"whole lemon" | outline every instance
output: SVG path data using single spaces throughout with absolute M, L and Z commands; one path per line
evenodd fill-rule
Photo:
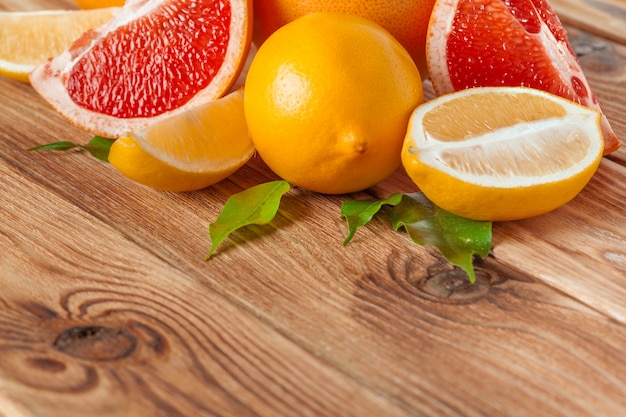
M 382 181 L 399 167 L 402 144 L 411 113 L 423 100 L 422 83 L 416 65 L 401 44 L 379 25 L 358 16 L 340 13 L 319 12 L 297 19 L 273 33 L 259 49 L 249 68 L 244 88 L 244 109 L 250 135 L 260 156 L 275 173 L 295 185 L 320 193 L 335 194 L 359 191 Z
M 393 1 L 385 0 L 263 0 L 254 3 L 255 25 L 255 42 L 259 44 L 280 27 L 304 15 L 316 12 L 339 12 L 353 14 L 370 19 L 387 30 L 404 46 L 415 61 L 424 79 L 426 72 L 425 46 L 429 21 L 435 0 L 397 0 Z

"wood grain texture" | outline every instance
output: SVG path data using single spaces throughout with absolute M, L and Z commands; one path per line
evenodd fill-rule
M 76 4 L 71 0 L 54 0 L 36 1 L 14 0 L 3 0 L 0 3 L 0 10 L 13 11 L 34 11 L 39 10 L 62 9 L 77 9 Z
M 237 231 L 208 263 L 203 260 L 210 244 L 207 229 L 230 194 L 275 177 L 258 157 L 226 181 L 196 193 L 161 193 L 133 183 L 83 153 L 26 152 L 29 147 L 62 139 L 87 142 L 89 136 L 67 124 L 27 85 L 0 78 L 0 372 L 0 417 L 142 416 L 514 416 L 619 416 L 626 407 L 626 317 L 623 304 L 626 288 L 626 172 L 623 149 L 604 160 L 596 177 L 570 205 L 534 220 L 495 224 L 493 254 L 478 266 L 478 284 L 471 286 L 432 249 L 416 247 L 405 235 L 394 232 L 381 218 L 359 231 L 349 246 L 341 245 L 347 229 L 338 211 L 345 196 L 323 196 L 297 189 L 288 192 L 274 222 Z M 626 138 L 626 83 L 623 46 L 571 28 L 570 33 L 587 75 L 619 137 Z M 386 196 L 395 191 L 411 192 L 416 189 L 401 171 L 380 185 L 349 197 Z
M 550 4 L 554 7 L 561 21 L 565 24 L 585 30 L 590 33 L 609 39 L 626 46 L 626 3 L 622 0 L 550 0 Z

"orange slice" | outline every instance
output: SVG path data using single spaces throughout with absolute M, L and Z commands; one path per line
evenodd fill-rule
M 115 141 L 110 150 L 109 162 L 125 176 L 140 183 L 160 190 L 171 191 L 193 191 L 210 186 L 229 176 L 246 163 L 254 152 L 254 147 L 248 134 L 243 109 L 243 93 L 240 89 L 220 99 L 196 107 L 151 125 L 139 131 L 124 136 Z
M 466 218 L 494 221 L 522 219 L 551 211 L 573 199 L 589 181 L 599 165 L 603 150 L 603 138 L 600 126 L 601 114 L 597 111 L 540 90 L 521 87 L 485 87 L 463 90 L 438 97 L 417 108 L 411 118 L 402 153 L 403 164 L 408 174 L 428 198 L 443 209 Z
M 139 130 L 160 120 L 223 96 L 235 82 L 245 62 L 251 41 L 252 19 L 251 0 L 207 0 L 195 1 L 173 0 L 129 0 L 113 20 L 77 40 L 69 49 L 32 72 L 30 78 L 32 85 L 60 114 L 77 126 L 96 135 L 115 138 L 125 133 Z

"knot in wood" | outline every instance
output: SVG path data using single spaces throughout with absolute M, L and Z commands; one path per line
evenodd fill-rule
M 491 286 L 489 274 L 482 270 L 476 270 L 476 279 L 474 283 L 470 282 L 469 277 L 465 271 L 458 269 L 452 269 L 439 272 L 429 277 L 420 283 L 420 289 L 425 293 L 439 301 L 456 304 L 462 304 L 471 303 L 481 299 L 489 293 Z
M 129 356 L 135 351 L 137 343 L 136 338 L 129 332 L 120 328 L 112 328 L 97 326 L 80 326 L 67 329 L 60 334 L 52 345 L 55 349 L 73 357 L 78 358 L 96 361 L 107 361 L 121 359 Z

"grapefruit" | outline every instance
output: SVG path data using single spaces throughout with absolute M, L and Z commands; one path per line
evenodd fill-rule
M 546 0 L 437 0 L 430 21 L 426 46 L 426 56 L 433 87 L 438 95 L 474 87 L 501 86 L 525 86 L 550 92 L 601 112 L 601 107 L 583 72 L 566 33 L 556 14 Z M 619 148 L 620 144 L 607 119 L 602 116 L 602 130 L 605 142 L 604 153 L 608 154 Z
M 119 7 L 124 5 L 125 0 L 74 0 L 77 6 L 82 9 L 92 9 L 110 7 Z
M 245 62 L 250 46 L 252 31 L 252 0 L 129 0 L 115 17 L 100 27 L 83 35 L 68 49 L 56 57 L 37 67 L 30 75 L 31 84 L 61 115 L 77 126 L 93 134 L 105 137 L 116 138 L 126 133 L 139 130 L 162 119 L 223 96 L 235 82 Z
M 435 0 L 313 0 L 261 0 L 254 3 L 255 25 L 255 42 L 260 43 L 276 30 L 287 23 L 305 15 L 316 12 L 339 12 L 357 15 L 371 20 L 380 25 L 392 34 L 407 50 L 419 68 L 422 78 L 426 78 L 425 42 L 428 23 Z

